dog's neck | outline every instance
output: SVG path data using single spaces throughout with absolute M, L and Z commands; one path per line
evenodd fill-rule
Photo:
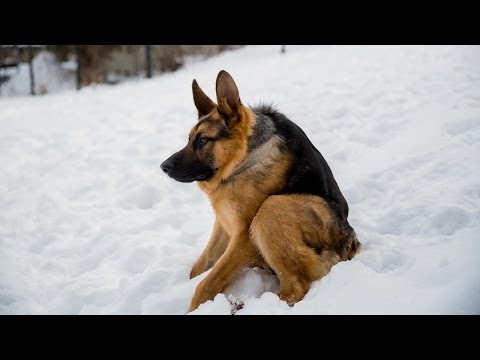
M 238 176 L 245 173 L 250 169 L 256 165 L 262 162 L 266 161 L 270 161 L 271 157 L 275 155 L 271 153 L 275 149 L 277 149 L 278 143 L 281 139 L 275 136 L 270 138 L 265 142 L 255 148 L 245 156 L 244 160 L 236 166 L 234 170 L 230 176 L 226 181 L 232 181 Z
M 236 165 L 228 179 L 232 179 L 251 168 L 252 166 L 269 157 L 269 155 L 276 141 L 281 140 L 275 136 L 275 127 L 270 117 L 261 113 L 257 113 L 255 116 L 255 121 L 252 127 L 252 133 L 248 138 L 248 144 L 247 153 L 243 160 Z
M 248 139 L 248 144 L 246 153 L 242 158 L 230 171 L 228 177 L 224 178 L 218 176 L 210 181 L 198 183 L 199 188 L 212 197 L 218 189 L 233 184 L 238 179 L 244 176 L 250 176 L 251 171 L 257 171 L 269 169 L 275 166 L 282 157 L 282 153 L 279 149 L 279 142 L 283 141 L 280 137 L 275 134 L 273 125 L 269 116 L 257 117 L 252 134 Z

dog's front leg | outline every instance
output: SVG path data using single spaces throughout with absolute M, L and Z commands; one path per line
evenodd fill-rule
M 242 268 L 255 261 L 258 256 L 258 250 L 250 240 L 248 234 L 247 230 L 231 238 L 227 248 L 206 278 L 199 283 L 196 289 L 190 305 L 189 312 L 194 310 L 201 304 L 212 299 L 230 283 Z
M 229 237 L 225 230 L 223 228 L 217 219 L 214 224 L 213 230 L 208 243 L 206 247 L 197 261 L 193 267 L 190 274 L 190 278 L 193 278 L 197 276 L 211 268 L 215 264 L 225 251 L 228 245 Z

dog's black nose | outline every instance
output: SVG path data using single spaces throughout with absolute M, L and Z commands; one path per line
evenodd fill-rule
M 167 160 L 163 162 L 160 166 L 164 173 L 168 174 L 172 167 L 172 163 L 168 158 Z

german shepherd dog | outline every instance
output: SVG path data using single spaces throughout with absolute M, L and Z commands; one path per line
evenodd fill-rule
M 198 122 L 190 131 L 188 144 L 161 164 L 161 169 L 172 178 L 181 182 L 198 181 L 199 186 L 208 196 L 215 212 L 216 217 L 209 243 L 191 270 L 190 279 L 214 267 L 197 286 L 188 311 L 193 311 L 201 304 L 212 299 L 232 281 L 242 268 L 249 266 L 260 266 L 272 269 L 280 280 L 279 298 L 291 305 L 301 300 L 308 291 L 312 282 L 325 276 L 336 263 L 351 259 L 361 248 L 353 229 L 348 222 L 348 206 L 325 159 L 310 141 L 302 129 L 273 107 L 265 105 L 249 108 L 241 102 L 236 84 L 230 74 L 222 70 L 218 75 L 216 82 L 217 103 L 211 100 L 200 88 L 195 79 L 192 85 L 194 103 L 198 111 Z

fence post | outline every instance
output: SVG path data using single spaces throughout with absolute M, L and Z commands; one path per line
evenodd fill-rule
M 151 45 L 147 45 L 145 46 L 146 54 L 146 74 L 147 78 L 151 78 L 152 76 L 152 71 L 151 52 Z
M 76 78 L 76 89 L 79 90 L 80 90 L 81 86 L 81 75 L 80 56 L 81 56 L 80 45 L 76 45 L 75 47 L 77 63 Z
M 133 60 L 133 65 L 134 67 L 133 72 L 133 76 L 136 76 L 138 73 L 138 62 L 137 51 L 138 49 L 136 45 L 134 45 L 132 46 Z
M 28 45 L 28 57 L 29 63 L 30 81 L 30 89 L 31 95 L 35 95 L 35 88 L 34 77 L 33 64 L 32 60 L 33 56 L 32 49 L 31 45 Z

